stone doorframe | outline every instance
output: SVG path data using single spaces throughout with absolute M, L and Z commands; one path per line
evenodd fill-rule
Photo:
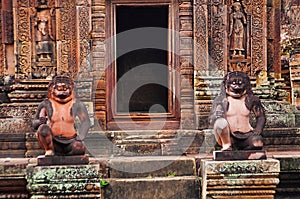
M 178 98 L 178 107 L 176 109 L 175 117 L 170 120 L 167 119 L 166 129 L 194 129 L 194 107 L 193 76 L 194 71 L 192 62 L 193 58 L 192 25 L 192 18 L 193 14 L 192 9 L 192 2 L 186 1 L 153 0 L 152 4 L 159 3 L 167 4 L 172 8 L 173 16 L 172 16 L 175 29 L 174 30 L 179 32 L 179 37 L 172 43 L 179 53 L 173 57 L 177 60 L 174 62 L 176 70 L 180 77 L 176 79 L 178 87 L 173 91 L 175 91 Z M 123 1 L 94 1 L 95 5 L 100 9 L 94 9 L 93 16 L 101 16 L 101 19 L 92 18 L 93 26 L 92 37 L 93 35 L 93 53 L 98 56 L 93 56 L 94 64 L 99 66 L 99 70 L 102 74 L 106 74 L 98 77 L 97 83 L 95 108 L 96 110 L 96 116 L 103 128 L 115 129 L 113 122 L 110 105 L 107 99 L 110 99 L 111 82 L 110 77 L 112 75 L 111 70 L 106 70 L 105 64 L 110 63 L 109 59 L 111 52 L 110 46 L 104 45 L 105 39 L 109 38 L 112 34 L 111 29 L 111 15 L 110 6 L 114 3 L 129 3 L 133 5 L 142 4 L 149 5 L 149 1 L 134 1 L 125 0 Z M 98 63 L 104 64 L 101 67 Z M 145 122 L 150 119 L 144 119 Z M 130 123 L 127 128 L 130 129 Z

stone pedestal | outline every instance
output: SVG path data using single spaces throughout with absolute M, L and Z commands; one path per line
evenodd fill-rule
M 202 189 L 202 199 L 220 198 L 224 199 L 241 198 L 269 199 L 274 198 L 275 190 L 276 187 L 279 182 L 279 178 L 278 177 L 280 169 L 280 164 L 278 160 L 270 159 L 265 160 L 256 160 L 234 161 L 223 161 L 203 160 L 201 161 Z
M 29 165 L 27 169 L 27 176 L 26 176 L 28 183 L 27 188 L 32 196 L 31 195 L 31 199 L 44 198 L 42 199 L 53 198 L 100 198 L 100 189 L 99 168 L 99 164 L 93 164 L 89 165 L 67 165 L 45 166 L 41 166 Z

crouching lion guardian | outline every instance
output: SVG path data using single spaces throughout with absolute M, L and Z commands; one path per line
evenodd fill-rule
M 45 151 L 45 156 L 62 155 L 83 155 L 85 152 L 85 147 L 82 141 L 86 136 L 90 127 L 90 122 L 87 110 L 83 103 L 78 99 L 77 99 L 74 87 L 74 83 L 70 77 L 62 75 L 58 75 L 49 83 L 48 92 L 48 98 L 43 101 L 39 106 L 34 120 L 33 121 L 33 126 L 37 131 L 38 140 L 41 146 Z M 80 125 L 76 130 L 74 125 L 76 116 L 80 121 Z

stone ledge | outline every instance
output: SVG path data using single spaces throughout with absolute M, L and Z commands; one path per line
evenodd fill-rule
M 39 198 L 45 195 L 54 198 L 63 196 L 68 198 L 75 195 L 79 198 L 95 198 L 95 194 L 99 199 L 100 195 L 100 189 L 99 168 L 99 164 L 93 164 L 89 165 L 65 165 L 47 166 L 43 166 L 29 165 L 27 168 L 27 173 L 26 178 L 28 182 L 27 188 L 32 196 L 32 198 Z

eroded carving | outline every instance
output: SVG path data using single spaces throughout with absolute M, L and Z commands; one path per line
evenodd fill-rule
M 55 37 L 53 29 L 54 25 L 52 23 L 53 10 L 51 9 L 43 9 L 38 11 L 36 15 L 35 28 L 35 37 L 36 45 L 35 43 L 36 56 L 36 60 L 33 67 L 32 74 L 33 78 L 41 78 L 52 79 L 52 78 L 56 73 L 56 67 L 54 67 L 55 63 L 54 61 L 55 57 Z
M 230 15 L 230 27 L 229 31 L 230 43 L 230 49 L 232 52 L 232 56 L 244 56 L 243 54 L 245 50 L 244 44 L 245 42 L 245 34 L 246 18 L 244 12 L 243 14 L 242 6 L 240 2 L 234 2 L 232 6 L 232 12 Z

